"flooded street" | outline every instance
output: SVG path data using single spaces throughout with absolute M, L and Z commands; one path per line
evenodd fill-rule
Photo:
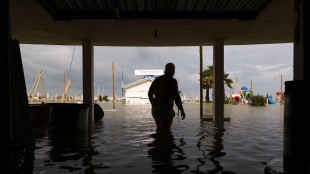
M 103 119 L 94 123 L 92 128 L 87 135 L 48 137 L 46 131 L 41 134 L 36 134 L 36 146 L 33 164 L 33 173 L 44 173 L 48 174 L 61 173 L 180 173 L 214 173 L 233 174 L 260 174 L 264 173 L 265 163 L 268 159 L 282 157 L 283 135 L 283 107 L 278 104 L 259 107 L 255 107 L 247 105 L 225 105 L 225 117 L 230 117 L 231 121 L 221 126 L 215 126 L 214 123 L 201 121 L 199 117 L 199 104 L 184 104 L 184 108 L 187 115 L 185 121 L 175 116 L 172 126 L 172 135 L 164 138 L 155 135 L 156 126 L 151 114 L 151 105 L 132 105 L 116 104 L 117 112 L 106 111 Z M 212 115 L 212 104 L 204 104 L 204 115 Z M 112 110 L 112 104 L 100 103 L 101 107 L 105 110 Z

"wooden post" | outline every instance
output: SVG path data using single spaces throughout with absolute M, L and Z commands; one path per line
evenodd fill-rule
M 251 84 L 250 95 L 253 96 L 253 94 L 252 89 L 253 91 L 252 86 L 252 81 L 251 79 Z
M 63 103 L 65 103 L 65 96 L 66 90 L 65 87 L 66 89 L 65 84 L 65 72 L 63 72 Z
M 67 83 L 66 92 L 67 94 L 67 88 L 69 88 L 71 93 L 72 98 L 74 95 L 71 88 L 71 77 L 70 79 L 66 78 L 68 85 Z M 75 100 L 75 97 L 74 98 Z
M 42 70 L 40 70 L 38 74 L 38 76 L 34 85 L 35 85 L 35 92 L 34 90 L 33 96 L 30 102 L 31 104 L 33 102 L 35 93 L 36 93 L 38 85 L 39 85 L 40 81 L 40 80 L 42 77 Z M 32 94 L 32 89 L 31 92 L 29 95 L 31 96 Z M 43 84 L 42 82 L 41 85 Z
M 204 117 L 203 116 L 203 73 L 202 75 L 203 71 L 203 57 L 202 46 L 200 46 L 200 118 Z
M 41 69 L 38 73 L 38 74 L 32 88 L 29 94 L 28 95 L 28 99 L 30 99 L 31 93 L 32 95 L 33 90 L 35 87 L 39 78 L 40 74 Z M 35 93 L 35 92 L 34 91 L 34 93 Z M 33 98 L 33 97 L 32 96 L 32 98 Z
M 112 72 L 113 86 L 113 109 L 115 109 L 115 89 L 114 86 L 115 88 L 114 83 L 114 62 L 112 62 Z
M 281 95 L 280 100 L 281 106 L 283 101 L 282 87 L 282 74 L 281 76 Z
M 41 72 L 41 78 L 40 79 L 41 87 L 42 101 L 43 103 L 44 99 L 43 97 L 45 97 L 46 100 L 45 88 L 44 90 L 44 88 L 42 74 L 42 69 Z
M 250 91 L 252 91 L 252 79 L 251 82 L 251 86 Z
M 64 86 L 66 86 L 64 94 L 65 92 L 65 95 L 70 87 L 71 90 L 70 84 L 71 86 L 71 78 L 68 80 L 67 78 L 67 85 Z M 72 96 L 72 93 L 71 94 Z

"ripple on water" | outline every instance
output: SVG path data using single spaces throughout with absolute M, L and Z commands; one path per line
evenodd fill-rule
M 263 107 L 254 107 L 247 105 L 225 105 L 225 116 L 232 119 L 223 125 L 215 125 L 209 122 L 201 122 L 199 116 L 199 104 L 184 104 L 187 118 L 183 121 L 176 115 L 171 129 L 173 134 L 169 137 L 158 137 L 155 133 L 156 126 L 151 114 L 151 105 L 130 105 L 116 104 L 117 112 L 105 112 L 104 118 L 99 122 L 95 122 L 87 135 L 68 136 L 49 138 L 46 133 L 36 140 L 36 146 L 33 164 L 35 173 L 150 173 L 211 173 L 236 174 L 249 173 L 254 174 L 263 173 L 264 163 L 268 160 L 282 155 L 283 111 L 280 105 L 271 105 Z M 212 116 L 212 104 L 204 104 L 204 113 Z M 112 109 L 112 104 L 99 104 L 106 109 Z

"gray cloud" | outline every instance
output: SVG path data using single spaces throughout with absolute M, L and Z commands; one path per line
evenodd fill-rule
M 99 93 L 102 94 L 102 87 L 104 85 L 105 95 L 112 96 L 112 60 L 115 64 L 115 88 L 117 97 L 121 95 L 122 67 L 123 65 L 124 85 L 143 78 L 140 76 L 134 76 L 134 69 L 164 69 L 165 64 L 172 61 L 176 66 L 176 72 L 175 77 L 179 83 L 179 88 L 186 94 L 190 91 L 191 96 L 193 89 L 198 95 L 199 85 L 197 75 L 199 72 L 199 46 L 195 47 L 94 47 L 94 78 L 95 82 L 94 91 L 97 96 L 98 85 L 100 85 Z M 253 80 L 253 85 L 254 93 L 266 94 L 266 92 L 273 93 L 280 90 L 280 77 L 282 73 L 284 80 L 291 80 L 293 72 L 292 70 L 293 58 L 293 44 L 276 44 L 272 45 L 267 45 L 225 46 L 225 57 L 224 64 L 225 72 L 230 74 L 230 78 L 234 80 L 237 76 L 241 85 L 250 87 L 251 80 Z M 70 67 L 74 46 L 40 45 L 30 45 L 22 44 L 21 49 L 24 69 L 27 89 L 30 91 L 39 70 L 43 69 L 44 86 L 47 92 L 53 95 L 62 93 L 63 87 L 63 72 L 65 71 L 67 76 L 72 77 L 72 82 L 71 86 L 75 95 L 82 94 L 82 51 L 81 46 L 76 46 L 70 73 Z M 213 63 L 213 48 L 209 46 L 203 47 L 204 69 Z M 226 87 L 226 95 L 230 92 Z

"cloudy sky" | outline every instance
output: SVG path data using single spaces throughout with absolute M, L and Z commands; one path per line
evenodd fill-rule
M 176 70 L 175 77 L 178 81 L 180 90 L 185 94 L 195 95 L 197 97 L 199 90 L 199 83 L 198 79 L 199 67 L 199 46 L 195 47 L 94 47 L 95 96 L 98 92 L 98 84 L 100 96 L 104 85 L 104 95 L 112 96 L 112 61 L 115 65 L 115 90 L 117 96 L 121 96 L 122 67 L 123 65 L 124 85 L 133 82 L 142 78 L 142 76 L 134 76 L 134 69 L 163 69 L 166 63 L 173 62 L 176 66 Z M 267 92 L 272 95 L 281 90 L 281 75 L 283 75 L 283 81 L 293 80 L 293 43 L 287 44 L 245 45 L 225 46 L 224 57 L 224 67 L 225 71 L 233 81 L 238 77 L 240 85 L 250 87 L 252 81 L 254 94 L 260 94 L 265 95 Z M 24 72 L 26 81 L 27 91 L 30 92 L 39 70 L 43 69 L 43 80 L 45 91 L 52 95 L 61 94 L 63 90 L 63 72 L 65 72 L 67 77 L 72 78 L 71 88 L 72 88 L 74 95 L 82 94 L 82 51 L 81 46 L 36 45 L 21 44 L 21 49 Z M 213 51 L 211 46 L 203 47 L 203 68 L 205 69 L 212 64 Z M 226 94 L 229 94 L 229 89 L 226 87 Z

